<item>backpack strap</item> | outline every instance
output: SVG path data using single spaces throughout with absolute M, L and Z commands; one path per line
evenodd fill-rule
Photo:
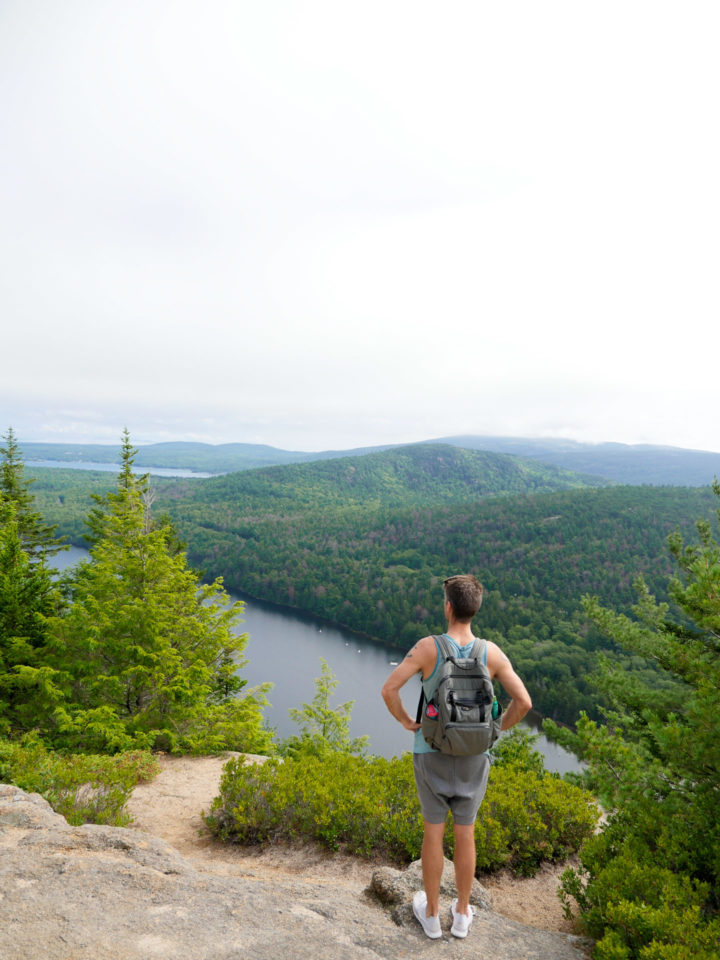
M 443 634 L 439 636 L 433 636 L 438 646 L 441 656 L 446 660 L 455 654 L 447 639 Z
M 483 665 L 487 666 L 487 641 L 483 638 L 476 638 L 470 656 L 476 659 L 480 659 Z
M 421 723 L 422 717 L 422 710 L 425 698 L 424 688 L 422 688 L 422 680 L 421 683 L 421 690 L 416 715 L 416 723 Z

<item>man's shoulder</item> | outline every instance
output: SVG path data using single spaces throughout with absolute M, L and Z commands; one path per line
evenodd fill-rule
M 425 673 L 431 672 L 436 660 L 437 653 L 437 649 L 434 636 L 429 635 L 419 639 L 411 652 L 415 654 Z
M 431 647 L 435 647 L 435 639 L 434 635 L 429 635 L 422 638 L 417 642 L 416 646 L 422 646 L 430 648 Z
M 492 641 L 487 641 L 487 663 L 489 671 L 493 675 L 510 663 L 509 659 L 499 646 Z
M 413 649 L 420 655 L 430 655 L 431 652 L 434 655 L 437 650 L 434 636 L 429 635 L 418 640 Z

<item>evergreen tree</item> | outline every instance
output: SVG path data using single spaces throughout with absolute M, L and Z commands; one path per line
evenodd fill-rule
M 21 525 L 16 518 L 17 508 L 13 501 L 4 503 L 4 519 L 0 526 L 0 729 L 14 733 L 28 730 L 40 724 L 55 699 L 52 680 L 54 672 L 43 663 L 46 652 L 48 619 L 58 613 L 60 602 L 59 593 L 45 562 L 35 562 L 24 546 L 20 531 Z
M 42 562 L 66 547 L 62 540 L 55 537 L 56 527 L 45 523 L 40 513 L 34 509 L 34 498 L 29 488 L 34 481 L 25 476 L 23 459 L 13 429 L 9 428 L 7 433 L 3 437 L 5 444 L 0 450 L 3 459 L 0 463 L 0 524 L 10 516 L 9 505 L 14 505 L 14 519 L 23 548 L 29 556 L 32 563 Z
M 89 529 L 86 539 L 91 543 L 95 543 L 112 534 L 111 518 L 125 510 L 143 507 L 146 526 L 150 526 L 150 510 L 152 499 L 148 474 L 136 475 L 133 470 L 134 461 L 137 452 L 130 442 L 129 432 L 126 427 L 123 431 L 120 453 L 120 469 L 117 479 L 117 489 L 103 494 L 91 494 L 92 498 L 96 505 L 90 511 L 86 522 Z
M 599 960 L 685 960 L 716 959 L 720 933 L 720 738 L 720 545 L 707 521 L 697 522 L 700 544 L 686 545 L 678 532 L 670 537 L 670 549 L 682 573 L 670 581 L 669 591 L 682 616 L 671 620 L 668 605 L 656 601 L 642 580 L 638 581 L 639 598 L 634 619 L 606 610 L 593 598 L 584 603 L 591 620 L 620 645 L 654 664 L 664 682 L 647 683 L 605 658 L 599 683 L 612 706 L 603 725 L 581 718 L 576 736 L 561 736 L 589 765 L 588 781 L 611 814 L 603 832 L 588 843 L 581 855 L 582 871 L 568 873 L 564 879 L 565 896 L 576 898 L 589 932 L 600 940 L 594 955 Z M 714 492 L 720 497 L 720 487 L 716 480 Z
M 289 712 L 291 719 L 297 723 L 300 733 L 284 741 L 282 745 L 282 753 L 292 757 L 313 756 L 323 757 L 335 753 L 351 755 L 362 755 L 366 752 L 369 739 L 366 735 L 351 739 L 349 731 L 350 719 L 354 701 L 347 701 L 334 708 L 330 707 L 329 698 L 338 686 L 338 682 L 325 659 L 321 658 L 321 676 L 314 679 L 316 691 L 311 704 L 304 703 L 301 708 L 290 708 Z
M 262 710 L 266 685 L 249 691 L 237 673 L 248 638 L 233 631 L 242 611 L 242 603 L 230 604 L 220 579 L 203 586 L 166 529 L 154 527 L 150 514 L 151 499 L 147 477 L 136 477 L 131 470 L 134 454 L 126 430 L 123 440 L 122 466 L 116 490 L 99 500 L 90 521 L 94 541 L 90 560 L 77 566 L 71 585 L 71 603 L 65 616 L 55 621 L 54 665 L 62 671 L 66 703 L 55 708 L 59 742 L 69 746 L 107 750 L 144 746 L 176 751 L 234 749 L 260 753 L 271 748 L 271 736 L 263 727 Z

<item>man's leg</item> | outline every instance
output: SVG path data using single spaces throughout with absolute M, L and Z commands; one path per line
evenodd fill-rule
M 454 824 L 455 848 L 454 862 L 456 883 L 458 894 L 457 913 L 467 914 L 476 864 L 476 854 L 474 832 L 474 824 L 466 825 Z
M 424 888 L 427 898 L 426 916 L 430 917 L 439 915 L 439 894 L 444 863 L 443 842 L 445 823 L 432 824 L 424 820 L 424 834 L 421 855 Z

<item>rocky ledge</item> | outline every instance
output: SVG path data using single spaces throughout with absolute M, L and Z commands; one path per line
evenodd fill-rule
M 484 955 L 500 960 L 587 960 L 587 944 L 582 939 L 525 926 L 495 914 L 483 889 L 477 884 L 473 897 L 476 916 L 466 941 L 450 936 L 450 900 L 455 896 L 451 864 L 447 864 L 443 885 L 443 939 L 428 941 L 413 917 L 409 901 L 422 882 L 418 863 L 401 872 L 384 867 L 376 871 L 369 888 L 359 896 L 316 875 L 259 877 L 250 870 L 237 877 L 200 870 L 162 840 L 133 830 L 91 825 L 72 827 L 37 794 L 28 794 L 14 786 L 0 785 L 0 956 L 5 960 L 136 960 L 237 960 L 251 957 L 255 960 L 388 960 L 445 956 L 466 960 Z

